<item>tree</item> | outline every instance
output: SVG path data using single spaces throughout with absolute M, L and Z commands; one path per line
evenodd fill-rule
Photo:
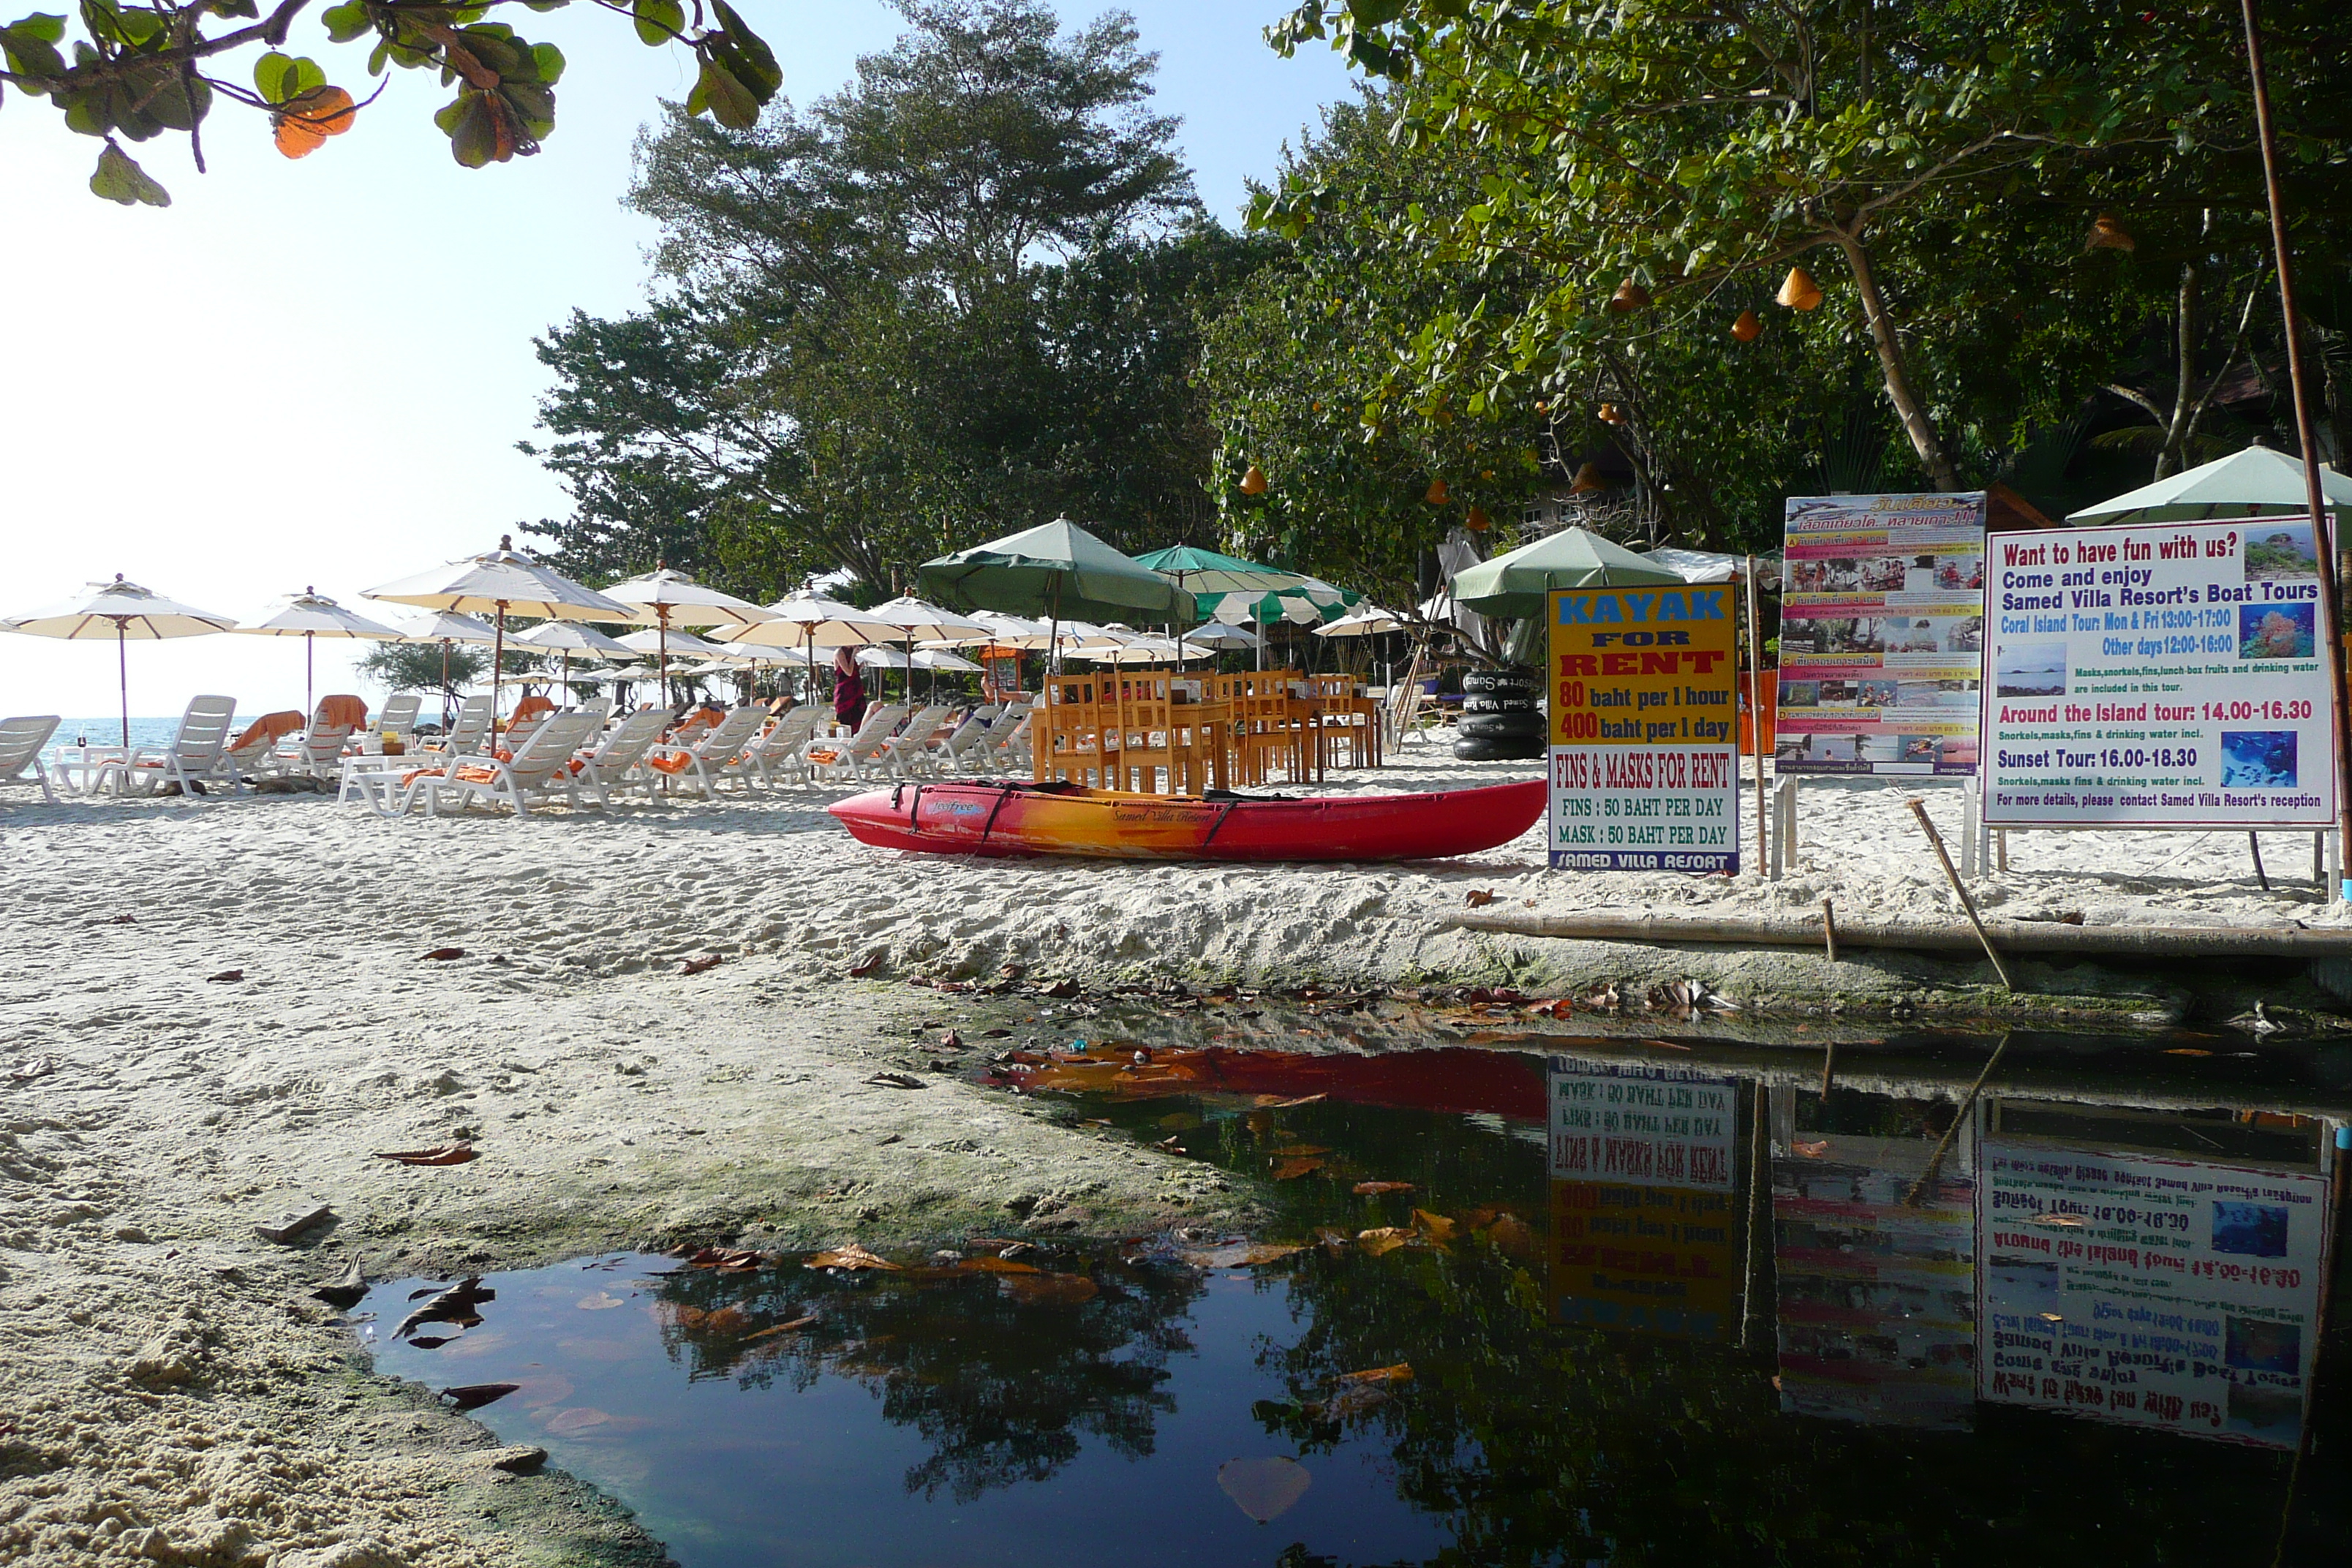
M 1479 202 L 1439 226 L 1414 213 L 1372 216 L 1390 243 L 1436 247 L 1484 265 L 1515 258 L 1541 271 L 1547 286 L 1515 316 L 1442 320 L 1419 357 L 1492 393 L 1528 374 L 1573 382 L 1590 362 L 1638 339 L 1725 331 L 1740 310 L 1763 305 L 1759 283 L 1825 249 L 1837 258 L 1888 404 L 1931 483 L 1957 487 L 1966 454 L 1951 426 L 1949 377 L 1965 370 L 1964 339 L 1999 335 L 2050 295 L 2049 279 L 2011 276 L 2000 246 L 2065 250 L 2106 207 L 2252 206 L 2261 197 L 2235 42 L 2236 6 L 2210 0 L 2156 11 L 1945 0 L 1858 7 L 1850 0 L 1797 0 L 1759 11 L 1726 0 L 1661 9 L 1595 0 L 1310 0 L 1274 33 L 1280 48 L 1326 37 L 1366 71 L 1416 86 L 1409 138 L 1469 142 L 1497 154 Z M 2343 213 L 2344 127 L 2329 9 L 2308 1 L 2273 7 L 2276 78 L 2305 195 Z M 1290 233 L 1335 216 L 1334 193 L 1296 179 L 1259 208 L 1260 218 Z
M 806 573 L 847 564 L 877 593 L 893 591 L 912 563 L 984 531 L 1004 531 L 1064 511 L 1152 542 L 1205 529 L 1213 513 L 1203 491 L 1210 440 L 1200 395 L 1190 384 L 1202 306 L 1262 261 L 1270 247 L 1205 223 L 1171 143 L 1175 121 L 1146 112 L 1154 58 L 1137 49 L 1132 21 L 1118 13 L 1066 36 L 1039 0 L 984 4 L 905 5 L 913 27 L 892 51 L 860 60 L 856 83 L 801 111 L 781 102 L 747 132 L 676 113 L 643 142 L 633 202 L 661 223 L 666 296 L 619 322 L 576 315 L 539 345 L 559 378 L 541 421 L 558 439 L 540 452 L 574 495 L 574 516 L 539 524 L 568 568 L 610 575 L 668 559 L 752 593 L 783 589 Z
M 282 0 L 264 17 L 256 0 L 155 0 L 147 5 L 84 0 L 77 17 L 37 12 L 0 27 L 0 98 L 8 87 L 51 100 L 68 129 L 104 142 L 89 187 L 96 195 L 127 205 L 169 205 L 170 196 L 121 146 L 173 132 L 186 135 L 196 170 L 203 173 L 202 129 L 216 97 L 266 114 L 280 153 L 300 158 L 346 130 L 383 89 L 358 102 L 312 58 L 281 52 L 310 0 Z M 553 43 L 528 41 L 505 24 L 483 19 L 502 5 L 521 4 L 536 13 L 559 9 L 570 0 L 483 0 L 462 5 L 430 0 L 342 0 L 319 13 L 330 43 L 370 46 L 364 71 L 381 77 L 388 66 L 436 70 L 457 94 L 434 116 L 458 163 L 469 168 L 533 153 L 552 128 L 564 58 Z M 698 72 L 686 110 L 748 128 L 781 86 L 781 72 L 769 48 L 725 0 L 693 0 L 691 20 L 680 0 L 589 0 L 604 10 L 630 18 L 640 39 L 651 47 L 683 42 L 697 58 Z M 229 56 L 258 48 L 247 85 L 215 72 Z

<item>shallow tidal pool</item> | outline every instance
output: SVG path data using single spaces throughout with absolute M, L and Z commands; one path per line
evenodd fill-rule
M 352 1316 L 381 1372 L 451 1391 L 504 1443 L 529 1444 L 628 1505 L 684 1567 L 1033 1564 L 2257 1563 L 2341 1528 L 2342 1440 L 2298 1445 L 2345 1429 L 2318 1378 L 2336 1110 L 2306 1083 L 2198 1076 L 2194 1061 L 2101 1089 L 2075 1051 L 2054 1068 L 2028 1049 L 1973 1102 L 1958 1091 L 1988 1047 L 1958 1041 L 1913 1078 L 1881 1065 L 1824 1096 L 1786 1056 L 1620 1041 L 1549 1051 L 1452 1048 L 1357 1054 L 1125 1048 L 1024 1053 L 995 1063 L 992 1082 L 1063 1100 L 1076 1122 L 1268 1181 L 1273 1216 L 1254 1233 L 1078 1237 L 1040 1225 L 871 1254 L 606 1256 L 460 1282 L 401 1279 L 378 1286 Z

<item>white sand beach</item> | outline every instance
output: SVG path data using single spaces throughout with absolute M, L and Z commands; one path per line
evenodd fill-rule
M 0 933 L 0 1561 L 448 1566 L 631 1558 L 647 1546 L 619 1514 L 559 1475 L 517 1477 L 489 1465 L 488 1436 L 417 1391 L 373 1380 L 314 1289 L 361 1258 L 370 1273 L 499 1267 L 677 1239 L 760 1246 L 950 1233 L 1013 1211 L 1089 1226 L 1247 1222 L 1249 1195 L 1199 1168 L 1059 1125 L 1037 1107 L 937 1072 L 917 1091 L 867 1082 L 878 1068 L 924 1073 L 943 1026 L 992 1005 L 1046 1038 L 1087 1005 L 1040 1000 L 1036 982 L 1232 981 L 1264 986 L 1489 979 L 1512 971 L 1514 944 L 1437 927 L 1475 891 L 1533 912 L 1810 911 L 1825 894 L 1853 918 L 1956 919 L 1949 891 L 1896 790 L 1808 785 L 1804 868 L 1788 879 L 1573 875 L 1542 868 L 1538 836 L 1446 866 L 1234 867 L 931 859 L 860 847 L 824 815 L 818 791 L 596 811 L 393 820 L 310 795 L 0 805 L 8 876 Z M 1976 884 L 1990 910 L 2090 922 L 2347 924 L 2311 887 L 2308 835 L 2270 836 L 2274 893 L 2257 889 L 2242 833 L 2177 837 L 2032 835 L 2013 839 L 2011 872 Z M 1451 788 L 1524 775 L 1527 764 L 1457 764 L 1433 746 L 1377 773 L 1335 775 L 1334 788 Z M 1820 959 L 1594 950 L 1632 976 L 1702 965 L 1736 1001 L 1739 976 Z M 255 1223 L 320 1201 L 337 1219 L 294 1248 L 258 1240 Z M 994 1002 L 906 984 L 909 976 L 998 976 L 1011 964 L 1024 988 Z M 467 1139 L 482 1152 L 473 1164 L 412 1170 L 370 1155 Z M 1956 836 L 1959 798 L 1940 792 L 1930 810 Z

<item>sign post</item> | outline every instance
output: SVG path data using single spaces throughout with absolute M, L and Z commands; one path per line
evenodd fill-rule
M 1984 706 L 1985 819 L 1992 826 L 2049 827 L 2329 827 L 2336 816 L 2334 658 L 2324 636 L 2317 541 L 2308 519 L 2294 518 L 2142 524 L 2000 534 L 1995 542 L 1986 597 L 1990 643 Z
M 1549 676 L 1551 714 L 1549 862 L 1553 868 L 1736 873 L 1738 868 L 1736 630 L 1730 588 L 1720 586 L 1558 589 L 1549 595 Z

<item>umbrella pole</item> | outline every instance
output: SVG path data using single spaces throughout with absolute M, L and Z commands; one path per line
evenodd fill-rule
M 118 653 L 119 682 L 121 713 L 121 744 L 127 754 L 129 747 L 127 681 L 127 660 L 126 623 L 119 618 L 115 621 L 118 634 Z
M 315 714 L 315 633 L 306 631 L 304 635 L 306 652 L 306 723 L 309 716 Z
M 442 654 L 440 693 L 443 699 L 442 731 L 446 736 L 452 723 L 449 684 L 450 680 L 449 665 L 452 639 L 445 638 L 441 641 Z
M 501 600 L 496 602 L 496 620 L 494 635 L 491 732 L 494 737 L 497 733 L 500 698 L 504 624 L 508 602 Z
M 659 679 L 663 703 L 666 710 L 671 707 L 671 696 L 667 671 L 667 605 L 656 605 L 659 638 L 658 647 Z

